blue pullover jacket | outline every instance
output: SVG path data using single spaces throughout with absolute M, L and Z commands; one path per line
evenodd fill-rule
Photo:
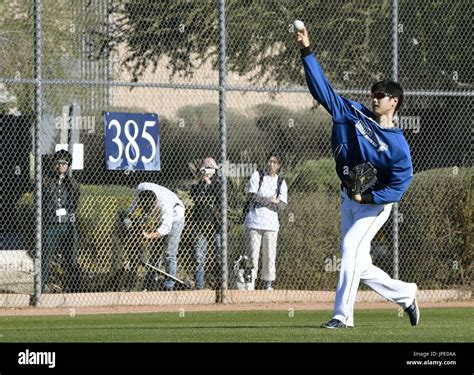
M 348 171 L 357 165 L 368 161 L 372 163 L 377 170 L 377 183 L 365 193 L 372 195 L 371 201 L 376 204 L 385 204 L 399 201 L 408 187 L 413 177 L 413 172 L 410 151 L 409 147 L 403 135 L 402 129 L 396 128 L 383 128 L 376 122 L 374 113 L 360 103 L 342 97 L 336 94 L 326 78 L 318 62 L 309 49 L 309 48 L 302 49 L 302 57 L 307 83 L 312 96 L 329 112 L 333 119 L 332 136 L 332 149 L 336 164 L 336 171 L 343 185 Z

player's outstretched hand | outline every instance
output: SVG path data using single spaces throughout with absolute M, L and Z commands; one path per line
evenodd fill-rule
M 296 43 L 300 49 L 311 46 L 310 45 L 310 44 L 308 32 L 306 27 L 302 27 L 304 28 L 301 30 L 297 30 L 296 35 Z

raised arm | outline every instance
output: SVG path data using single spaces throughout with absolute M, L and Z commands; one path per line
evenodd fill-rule
M 297 31 L 296 38 L 296 42 L 300 49 L 308 87 L 313 97 L 330 113 L 334 121 L 345 115 L 350 109 L 347 102 L 343 98 L 336 94 L 324 74 L 320 65 L 316 59 L 315 55 L 310 51 L 310 43 L 307 29 L 305 27 L 301 30 Z

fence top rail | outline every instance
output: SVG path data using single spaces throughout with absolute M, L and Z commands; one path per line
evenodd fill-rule
M 199 84 L 163 83 L 155 82 L 133 82 L 117 81 L 95 80 L 84 80 L 45 79 L 41 80 L 41 85 L 79 85 L 92 86 L 127 87 L 152 88 L 179 89 L 219 91 L 219 85 Z M 301 86 L 293 86 L 289 87 L 277 86 L 267 86 L 237 85 L 226 85 L 226 91 L 255 92 L 282 93 L 309 93 L 308 89 Z M 444 96 L 467 97 L 474 96 L 474 91 L 469 90 L 463 91 L 441 90 L 409 90 L 404 92 L 404 96 Z M 0 78 L 0 83 L 7 84 L 36 84 L 36 79 L 18 79 Z M 339 94 L 355 94 L 360 95 L 369 94 L 368 90 L 359 88 L 341 89 L 335 89 Z

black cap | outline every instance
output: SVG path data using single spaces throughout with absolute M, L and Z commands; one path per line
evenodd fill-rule
M 71 165 L 72 161 L 72 156 L 68 151 L 64 150 L 58 150 L 54 155 L 54 159 L 56 162 L 60 160 L 64 160 L 68 162 L 69 165 Z

